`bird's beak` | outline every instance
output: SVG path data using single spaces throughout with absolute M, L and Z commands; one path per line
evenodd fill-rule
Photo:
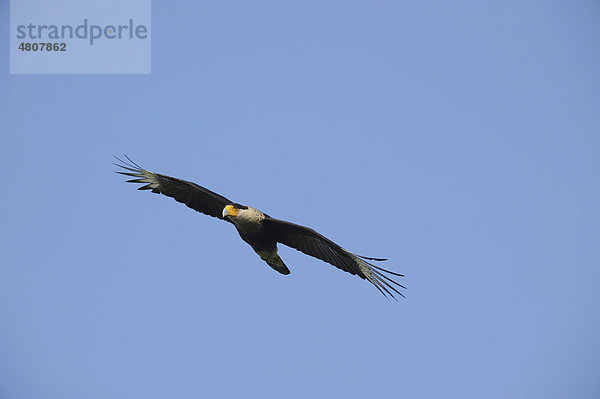
M 232 205 L 226 205 L 222 213 L 223 218 L 225 218 L 227 216 L 237 216 L 239 210 Z

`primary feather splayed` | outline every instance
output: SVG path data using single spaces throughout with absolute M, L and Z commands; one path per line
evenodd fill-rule
M 115 157 L 121 164 L 114 164 L 124 170 L 116 173 L 136 178 L 126 182 L 144 184 L 138 190 L 148 190 L 171 197 L 197 211 L 232 223 L 243 240 L 250 245 L 259 256 L 263 260 L 276 271 L 286 275 L 291 272 L 277 253 L 277 243 L 283 244 L 328 263 L 340 269 L 367 280 L 375 286 L 383 295 L 396 299 L 395 294 L 405 297 L 399 289 L 406 288 L 389 276 L 403 277 L 403 275 L 379 267 L 367 261 L 383 261 L 387 259 L 363 257 L 350 252 L 310 228 L 270 217 L 257 209 L 236 203 L 195 183 L 145 170 L 134 162 L 126 155 L 127 162 Z

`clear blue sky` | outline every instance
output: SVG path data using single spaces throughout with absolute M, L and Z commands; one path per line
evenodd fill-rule
M 600 398 L 600 41 L 600 5 L 595 1 L 413 2 L 388 1 L 228 2 L 153 2 L 151 76 L 21 76 L 8 74 L 8 1 L 2 4 L 0 99 L 2 192 L 0 198 L 0 397 L 13 399 L 200 398 L 397 398 Z M 126 153 L 147 169 L 188 179 L 275 216 L 310 226 L 357 254 L 390 258 L 386 267 L 406 274 L 407 299 L 389 302 L 366 282 L 285 247 L 279 250 L 293 274 L 282 277 L 261 261 L 228 224 L 199 214 L 168 198 L 138 191 L 113 172 L 112 154 Z

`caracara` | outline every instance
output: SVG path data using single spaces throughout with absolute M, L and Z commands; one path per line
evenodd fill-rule
M 241 237 L 268 265 L 280 273 L 287 275 L 290 271 L 278 254 L 277 243 L 283 244 L 328 263 L 342 270 L 367 280 L 375 286 L 384 296 L 388 295 L 396 300 L 394 293 L 404 297 L 398 288 L 406 288 L 385 274 L 401 277 L 404 276 L 378 267 L 367 261 L 383 261 L 387 259 L 363 257 L 352 253 L 310 228 L 285 221 L 273 218 L 255 208 L 239 204 L 194 183 L 145 170 L 126 156 L 128 163 L 116 157 L 120 164 L 114 164 L 124 170 L 116 173 L 136 178 L 126 182 L 146 184 L 137 190 L 148 190 L 171 197 L 197 211 L 233 224 Z

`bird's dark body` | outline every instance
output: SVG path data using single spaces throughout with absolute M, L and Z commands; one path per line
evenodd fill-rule
M 275 249 L 277 245 L 277 242 L 273 234 L 268 229 L 264 228 L 263 224 L 261 223 L 258 229 L 246 229 L 242 232 L 236 225 L 236 230 L 237 230 L 241 238 L 247 243 L 256 251 L 271 251 Z

